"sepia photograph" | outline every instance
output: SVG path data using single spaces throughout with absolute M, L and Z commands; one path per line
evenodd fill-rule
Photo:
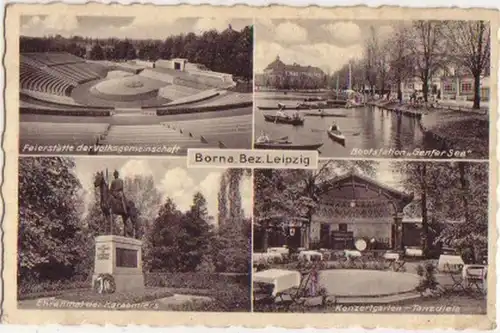
M 489 191 L 488 186 L 489 163 L 458 161 L 452 162 L 341 160 L 322 161 L 317 170 L 256 170 L 254 176 L 253 279 L 253 308 L 255 312 L 372 313 L 393 313 L 486 314 L 487 304 Z
M 257 32 L 255 51 L 255 148 L 270 149 L 318 150 L 322 157 L 476 159 L 488 159 L 489 147 L 490 57 L 490 25 L 488 21 L 435 21 L 357 20 L 353 21 L 264 19 L 258 18 L 255 24 Z
M 19 220 L 17 242 L 17 309 L 95 310 L 198 311 L 223 312 L 247 312 L 251 310 L 250 280 L 251 248 L 252 177 L 250 169 L 187 169 L 184 158 L 168 159 L 131 159 L 123 157 L 37 157 L 19 158 Z
M 56 14 L 52 15 L 22 16 L 19 42 L 20 154 L 115 155 L 185 155 L 188 148 L 235 148 L 247 149 L 252 148 L 253 28 L 251 19 L 181 18 L 158 16 L 78 16 Z

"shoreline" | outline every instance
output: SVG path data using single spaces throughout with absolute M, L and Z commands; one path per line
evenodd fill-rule
M 400 105 L 399 102 L 381 101 L 373 101 L 366 104 L 407 116 L 417 118 L 420 128 L 424 134 L 426 140 L 431 140 L 437 143 L 440 149 L 450 149 L 468 151 L 469 158 L 487 158 L 489 151 L 489 126 L 488 113 L 483 110 L 475 110 L 468 108 L 457 108 L 442 106 L 438 108 L 431 107 L 416 109 L 408 104 L 404 104 Z

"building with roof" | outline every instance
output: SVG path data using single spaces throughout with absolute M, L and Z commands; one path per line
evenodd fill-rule
M 407 247 L 421 247 L 422 218 L 414 213 L 419 211 L 419 199 L 415 198 L 413 193 L 406 193 L 357 172 L 352 171 L 324 182 L 319 186 L 323 188 L 318 207 L 309 222 L 307 218 L 301 217 L 284 220 L 284 217 L 276 216 L 276 220 L 281 220 L 284 229 L 271 231 L 268 236 L 268 246 L 273 247 L 285 246 L 296 248 L 354 249 L 356 240 L 361 239 L 372 243 L 375 249 L 388 249 L 401 250 Z M 259 248 L 261 234 L 256 233 L 254 237 L 255 248 Z
M 282 89 L 316 89 L 324 87 L 326 85 L 326 81 L 327 76 L 324 71 L 317 67 L 311 66 L 305 66 L 295 63 L 291 64 L 285 64 L 278 55 L 276 59 L 267 66 L 258 80 L 256 80 L 256 84 L 259 83 L 265 86 L 270 86 Z

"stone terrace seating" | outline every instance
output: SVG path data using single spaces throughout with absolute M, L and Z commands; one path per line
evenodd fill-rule
M 106 132 L 109 125 L 106 123 L 61 123 L 39 122 L 20 122 L 20 137 L 21 149 L 24 144 L 34 143 L 41 144 L 94 144 L 99 137 Z
M 43 92 L 63 96 L 69 96 L 71 90 L 75 85 L 65 79 L 52 75 L 47 72 L 23 63 L 20 63 L 20 88 L 30 90 Z
M 102 76 L 101 74 L 92 69 L 90 64 L 82 63 L 77 63 L 73 64 L 61 65 L 51 67 L 51 70 L 58 73 L 64 78 L 76 83 L 82 83 L 101 78 Z
M 51 52 L 47 53 L 23 53 L 24 56 L 41 63 L 44 65 L 48 66 L 65 64 L 72 63 L 84 62 L 83 59 L 69 53 L 63 52 Z
M 247 115 L 225 117 L 201 119 L 161 123 L 165 126 L 172 129 L 182 130 L 183 133 L 190 133 L 195 137 L 203 136 L 206 141 L 210 143 L 216 142 L 216 143 L 220 142 L 227 148 L 251 148 L 252 126 L 252 114 Z
M 26 95 L 37 100 L 41 100 L 45 102 L 51 102 L 53 103 L 66 105 L 83 106 L 74 101 L 74 99 L 68 96 L 56 95 L 43 92 L 28 90 L 21 89 L 21 93 Z

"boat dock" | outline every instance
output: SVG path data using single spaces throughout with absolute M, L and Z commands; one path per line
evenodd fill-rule
M 415 109 L 408 105 L 399 105 L 399 103 L 395 103 L 386 101 L 384 102 L 379 101 L 377 102 L 369 102 L 366 104 L 378 107 L 385 110 L 394 112 L 399 115 L 403 115 L 414 118 L 421 119 L 423 115 L 427 113 L 425 108 L 419 109 Z

